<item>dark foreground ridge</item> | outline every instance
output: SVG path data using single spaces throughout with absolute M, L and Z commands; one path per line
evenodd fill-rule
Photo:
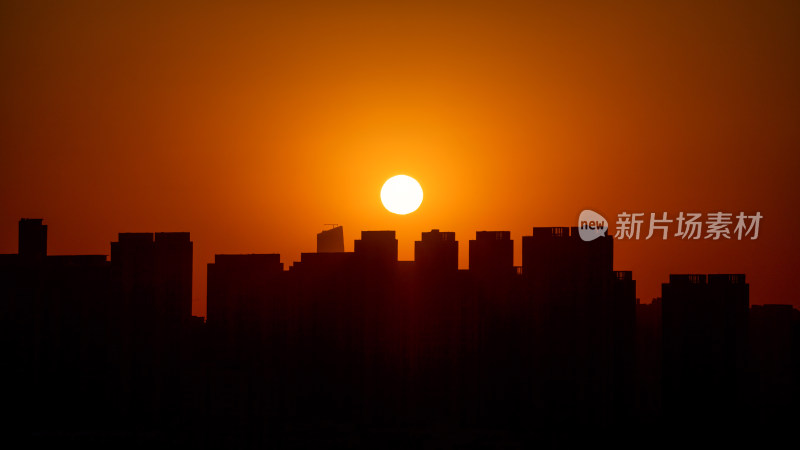
M 513 244 L 508 231 L 480 231 L 469 243 L 469 270 L 458 270 L 458 245 L 454 233 L 431 230 L 415 243 L 415 261 L 398 261 L 394 231 L 363 231 L 352 252 L 344 252 L 341 226 L 319 233 L 317 253 L 306 253 L 287 271 L 276 254 L 217 255 L 208 268 L 208 320 L 191 316 L 193 244 L 188 233 L 120 233 L 107 262 L 105 255 L 49 256 L 46 250 L 47 226 L 39 219 L 21 219 L 19 226 L 19 254 L 0 255 L 0 324 L 5 411 L 12 413 L 7 436 L 60 445 L 69 442 L 141 446 L 155 443 L 214 448 L 222 446 L 413 448 L 571 446 L 602 443 L 622 447 L 662 447 L 753 443 L 762 446 L 794 433 L 798 417 L 798 382 L 800 354 L 800 312 L 787 305 L 749 306 L 749 287 L 743 274 L 671 275 L 659 298 L 646 305 L 638 301 L 631 271 L 614 271 L 612 238 L 583 242 L 574 228 L 536 228 L 522 242 L 522 267 L 513 266 Z

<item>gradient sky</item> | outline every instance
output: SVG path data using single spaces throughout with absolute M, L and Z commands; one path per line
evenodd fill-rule
M 467 242 L 477 230 L 511 230 L 519 265 L 521 240 L 535 226 L 575 226 L 579 211 L 589 207 L 614 220 L 619 212 L 762 212 L 761 234 L 757 241 L 627 241 L 615 245 L 615 269 L 634 271 L 640 299 L 648 303 L 671 273 L 745 272 L 751 285 L 751 303 L 800 303 L 796 279 L 800 244 L 800 181 L 800 2 L 719 2 L 503 2 L 251 2 L 60 2 L 2 1 L 0 13 L 0 252 L 15 253 L 18 218 L 43 217 L 49 225 L 49 252 L 109 254 L 109 242 L 126 231 L 190 231 L 195 245 L 194 313 L 204 315 L 206 266 L 215 253 L 280 253 L 286 266 L 315 247 L 315 235 L 325 222 L 343 224 L 348 252 L 361 229 L 396 229 L 402 259 L 413 259 L 413 241 L 432 227 L 457 232 L 461 267 L 467 267 Z M 416 177 L 426 193 L 421 209 L 407 216 L 396 216 L 383 209 L 378 195 L 384 180 L 399 173 Z

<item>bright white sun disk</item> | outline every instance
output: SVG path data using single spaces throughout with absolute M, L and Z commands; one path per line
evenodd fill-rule
M 381 190 L 381 200 L 385 208 L 392 213 L 403 215 L 408 214 L 416 210 L 421 205 L 423 198 L 423 192 L 421 186 L 415 179 L 405 175 L 397 175 L 387 180 L 384 184 Z

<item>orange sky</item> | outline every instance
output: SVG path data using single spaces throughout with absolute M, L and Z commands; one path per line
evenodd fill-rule
M 576 225 L 578 212 L 589 207 L 613 219 L 620 212 L 762 212 L 761 235 L 757 241 L 683 242 L 679 240 L 619 242 L 616 247 L 615 268 L 633 270 L 644 302 L 658 295 L 670 272 L 746 272 L 753 303 L 800 303 L 794 283 L 800 246 L 798 201 L 800 156 L 800 2 L 667 2 L 663 5 L 596 2 L 343 2 L 226 2 L 224 7 L 205 2 L 55 2 L 49 6 L 23 1 L 0 4 L 0 252 L 15 253 L 17 219 L 42 216 L 49 225 L 50 253 L 109 253 L 109 243 L 121 231 L 190 231 L 195 245 L 195 314 L 205 313 L 205 267 L 215 253 L 278 252 L 287 265 L 315 246 L 315 233 L 331 222 L 344 225 L 347 251 L 361 229 L 397 229 L 401 259 L 413 259 L 413 241 L 430 228 L 455 231 L 461 244 L 461 265 L 467 267 L 467 242 L 478 229 L 511 229 L 519 265 L 521 238 L 535 226 Z M 421 209 L 407 217 L 384 211 L 378 196 L 382 181 L 400 172 L 417 178 L 426 193 Z

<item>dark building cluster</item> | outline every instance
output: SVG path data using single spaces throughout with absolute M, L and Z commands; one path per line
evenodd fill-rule
M 431 230 L 414 243 L 415 261 L 398 261 L 398 244 L 394 231 L 363 231 L 352 252 L 344 252 L 342 227 L 336 226 L 317 235 L 318 252 L 305 254 L 286 271 L 277 254 L 218 254 L 208 266 L 207 319 L 191 316 L 193 244 L 188 233 L 120 233 L 108 262 L 105 255 L 47 256 L 47 227 L 40 218 L 20 220 L 18 254 L 0 255 L 0 314 L 7 408 L 14 413 L 10 425 L 22 435 L 50 436 L 72 431 L 131 433 L 147 430 L 162 436 L 210 444 L 272 443 L 281 446 L 368 446 L 395 447 L 526 444 L 541 443 L 565 446 L 605 438 L 629 445 L 695 439 L 699 432 L 711 442 L 749 438 L 759 441 L 796 425 L 800 353 L 800 312 L 787 305 L 749 306 L 749 288 L 744 275 L 671 275 L 659 298 L 648 304 L 639 303 L 631 271 L 614 271 L 612 238 L 582 242 L 575 227 L 536 228 L 522 239 L 522 267 L 515 267 L 509 231 L 479 231 L 469 243 L 469 270 L 459 270 L 456 233 Z

